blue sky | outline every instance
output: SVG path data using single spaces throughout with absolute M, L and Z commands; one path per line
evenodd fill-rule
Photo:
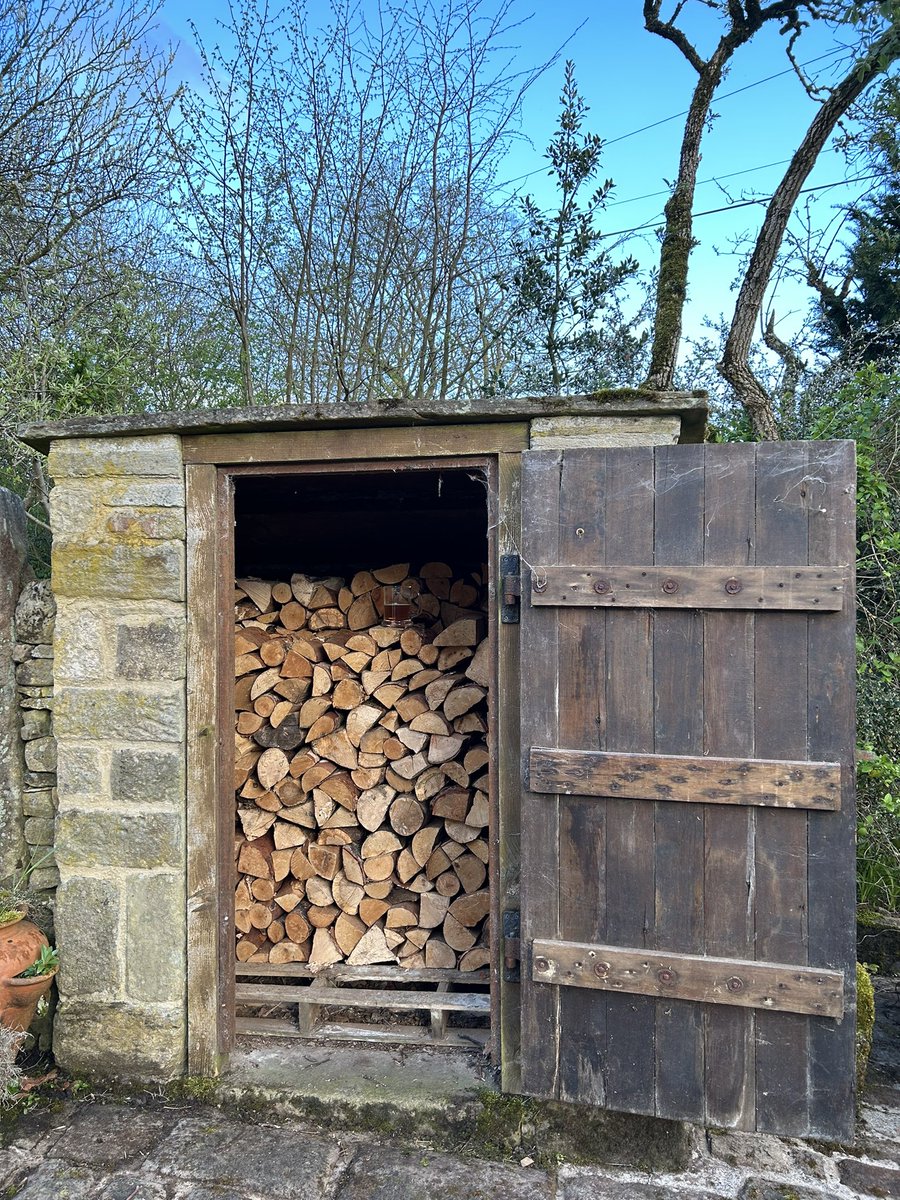
M 529 92 L 523 108 L 521 136 L 505 162 L 498 193 L 514 198 L 516 191 L 547 197 L 542 153 L 556 122 L 564 59 L 574 59 L 579 88 L 590 107 L 587 125 L 606 140 L 603 173 L 616 183 L 603 227 L 611 232 L 652 224 L 661 217 L 667 184 L 676 173 L 682 121 L 673 117 L 687 109 L 695 75 L 675 47 L 643 30 L 640 0 L 560 0 L 516 0 L 512 12 L 525 20 L 511 40 L 517 65 L 534 66 L 560 48 L 560 59 Z M 786 62 L 784 40 L 773 26 L 737 55 L 714 108 L 718 118 L 706 135 L 694 212 L 726 207 L 753 195 L 766 196 L 777 185 L 785 165 L 816 109 Z M 704 315 L 730 314 L 733 303 L 732 284 L 739 267 L 733 241 L 757 229 L 761 209 L 756 205 L 696 218 L 695 233 L 701 243 L 693 254 L 688 331 L 699 332 Z M 197 61 L 190 49 L 190 18 L 209 44 L 219 36 L 215 16 L 222 6 L 170 0 L 163 6 L 161 35 L 183 45 L 176 65 L 185 79 L 196 77 Z M 798 56 L 822 81 L 843 74 L 849 62 L 845 44 L 852 42 L 852 31 L 843 31 L 839 40 L 826 28 L 806 32 Z M 795 329 L 809 292 L 803 287 L 782 284 L 776 304 L 783 335 Z M 859 172 L 834 153 L 825 153 L 807 185 L 827 185 Z M 717 24 L 699 0 L 688 0 L 686 11 L 702 50 L 708 47 Z M 820 225 L 834 218 L 836 206 L 859 189 L 823 189 L 814 195 Z M 658 244 L 653 229 L 633 236 L 627 250 L 649 266 L 657 260 Z M 325 0 L 309 0 L 309 13 L 314 20 L 328 12 Z

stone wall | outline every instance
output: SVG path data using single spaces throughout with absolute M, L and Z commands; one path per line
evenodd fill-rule
M 56 904 L 56 934 L 61 949 L 60 1002 L 54 1030 L 54 1049 L 59 1062 L 69 1070 L 130 1077 L 167 1077 L 184 1070 L 186 1013 L 185 880 L 185 548 L 183 468 L 178 437 L 165 436 L 56 441 L 50 453 L 53 542 L 52 569 L 57 608 L 55 636 L 55 729 L 58 745 L 58 804 L 56 851 L 60 880 Z
M 18 701 L 14 651 L 15 645 L 14 616 L 21 589 L 27 575 L 27 541 L 25 528 L 26 516 L 20 499 L 8 490 L 0 488 L 0 879 L 6 878 L 22 865 L 24 852 L 22 797 L 24 762 L 20 735 L 21 719 Z
M 40 891 L 52 891 L 59 881 L 53 855 L 57 791 L 57 752 L 52 720 L 53 700 L 53 647 L 55 603 L 48 580 L 28 583 L 20 595 L 15 614 L 15 643 L 13 655 L 15 661 L 19 708 L 21 713 L 20 737 L 24 745 L 24 766 L 21 797 L 23 835 L 27 848 L 27 863 L 34 866 L 29 881 L 31 887 Z

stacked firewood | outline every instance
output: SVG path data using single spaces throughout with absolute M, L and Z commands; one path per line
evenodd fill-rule
M 410 578 L 408 563 L 358 573 L 349 580 L 294 575 L 289 583 L 239 579 L 236 595 L 236 898 L 237 959 L 242 962 L 307 963 L 315 970 L 342 961 L 354 966 L 395 962 L 404 967 L 479 969 L 489 962 L 487 687 L 490 669 L 485 629 L 483 572 L 456 579 L 447 563 L 431 562 Z M 394 583 L 411 598 L 411 624 L 396 628 L 384 623 L 384 588 Z

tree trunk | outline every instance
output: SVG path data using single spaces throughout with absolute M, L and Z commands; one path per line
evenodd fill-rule
M 777 440 L 778 432 L 772 401 L 749 368 L 749 353 L 755 327 L 765 293 L 793 207 L 808 176 L 837 123 L 873 79 L 882 73 L 900 54 L 900 31 L 892 25 L 871 47 L 866 55 L 834 89 L 815 117 L 768 206 L 738 298 L 728 338 L 718 370 L 734 389 L 737 397 L 750 413 L 756 435 L 765 440 Z

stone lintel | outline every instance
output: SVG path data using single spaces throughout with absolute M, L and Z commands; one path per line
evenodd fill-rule
M 637 415 L 680 414 L 684 419 L 684 440 L 702 441 L 708 406 L 705 391 L 659 392 L 641 388 L 612 389 L 588 395 L 517 398 L 471 398 L 449 397 L 416 404 L 397 398 L 367 404 L 343 403 L 200 410 L 84 417 L 20 426 L 18 436 L 30 446 L 45 452 L 53 442 L 53 455 L 61 455 L 60 444 L 63 439 L 119 438 L 123 443 L 141 433 L 149 443 L 163 434 L 192 434 L 297 431 L 326 428 L 419 426 L 526 420 L 549 415 Z M 103 469 L 87 472 L 83 464 L 77 473 L 107 474 Z M 103 452 L 98 448 L 98 468 L 104 464 Z M 56 459 L 51 460 L 51 473 L 57 475 Z M 65 466 L 69 461 L 67 455 L 57 460 Z M 143 470 L 133 474 L 150 474 Z
M 538 418 L 530 423 L 530 444 L 532 449 L 558 449 L 670 445 L 678 442 L 681 430 L 681 418 L 676 415 L 638 417 L 618 416 L 566 416 Z

